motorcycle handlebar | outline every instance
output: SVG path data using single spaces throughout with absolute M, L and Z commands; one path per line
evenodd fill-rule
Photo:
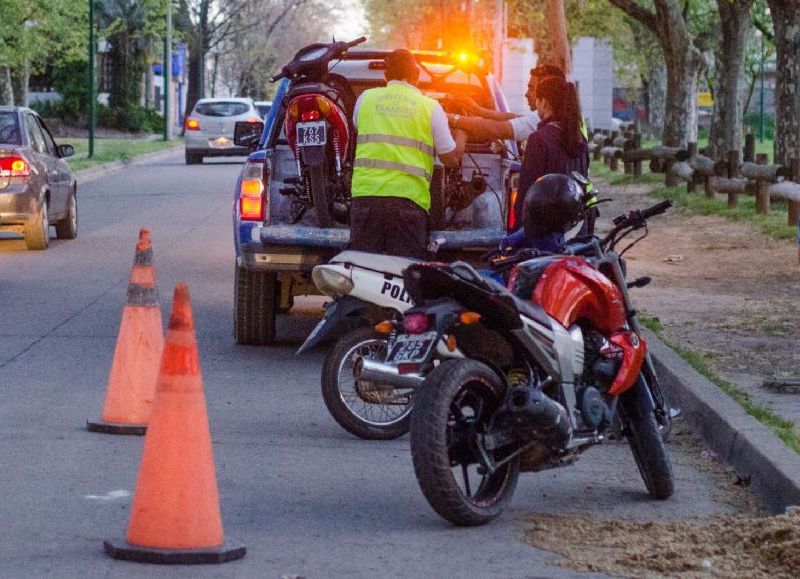
M 274 76 L 270 76 L 269 79 L 270 82 L 273 83 L 286 77 L 288 75 L 284 72 L 282 72 Z
M 640 217 L 645 220 L 665 212 L 673 205 L 672 201 L 668 199 L 657 204 L 649 208 L 640 211 Z
M 350 42 L 345 44 L 346 48 L 351 48 L 357 45 L 367 41 L 367 37 L 366 36 L 362 36 Z

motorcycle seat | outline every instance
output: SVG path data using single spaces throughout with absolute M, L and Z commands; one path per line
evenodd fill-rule
M 331 259 L 329 263 L 348 263 L 354 266 L 382 273 L 386 273 L 401 277 L 404 269 L 410 265 L 418 262 L 418 260 L 402 257 L 351 250 L 347 250 L 338 254 Z

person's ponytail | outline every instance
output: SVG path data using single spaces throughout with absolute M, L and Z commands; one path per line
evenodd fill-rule
M 549 77 L 542 80 L 537 87 L 537 98 L 542 98 L 548 101 L 553 109 L 555 119 L 561 128 L 561 142 L 564 149 L 569 155 L 574 156 L 580 153 L 586 142 L 581 130 L 582 118 L 575 85 L 557 77 Z

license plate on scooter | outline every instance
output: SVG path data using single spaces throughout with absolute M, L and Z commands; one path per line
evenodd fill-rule
M 428 333 L 411 335 L 405 334 L 398 335 L 391 345 L 391 348 L 386 359 L 387 363 L 400 364 L 412 364 L 424 362 L 427 358 L 431 349 L 437 340 L 437 332 L 426 332 Z
M 327 143 L 326 124 L 325 120 L 316 122 L 298 123 L 296 126 L 296 142 L 298 146 L 308 146 L 323 145 Z

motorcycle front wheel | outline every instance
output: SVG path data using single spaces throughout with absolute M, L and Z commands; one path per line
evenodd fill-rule
M 485 463 L 480 446 L 479 435 L 488 432 L 491 420 L 504 398 L 504 386 L 500 378 L 485 364 L 469 359 L 444 361 L 428 375 L 416 396 L 410 431 L 410 446 L 416 476 L 425 497 L 434 510 L 447 521 L 460 526 L 474 526 L 486 524 L 501 513 L 515 492 L 519 471 L 519 456 L 515 457 L 491 471 Z M 501 452 L 482 449 L 496 464 L 504 458 Z
M 627 438 L 640 473 L 650 496 L 658 500 L 665 500 L 674 494 L 674 478 L 670 459 L 667 453 L 664 440 L 658 426 L 650 398 L 647 394 L 647 385 L 644 374 L 640 373 L 635 385 L 620 396 L 620 408 Z
M 316 216 L 316 225 L 321 228 L 327 228 L 332 227 L 333 223 L 332 203 L 329 194 L 324 162 L 317 165 L 312 165 L 307 167 L 312 200 Z
M 323 400 L 331 415 L 342 428 L 363 439 L 376 440 L 389 440 L 397 438 L 408 432 L 412 405 L 412 391 L 355 379 L 354 370 L 359 358 L 383 360 L 386 354 L 386 338 L 369 327 L 362 327 L 351 331 L 338 340 L 326 357 L 323 366 L 321 380 Z

